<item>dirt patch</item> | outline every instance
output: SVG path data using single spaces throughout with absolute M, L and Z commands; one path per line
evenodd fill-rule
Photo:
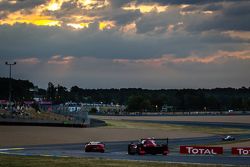
M 158 128 L 154 129 L 134 128 L 115 128 L 109 127 L 87 128 L 78 128 L 56 127 L 17 126 L 0 126 L 0 147 L 13 146 L 28 145 L 51 144 L 79 143 L 84 143 L 90 141 L 119 141 L 136 140 L 142 138 L 150 137 L 161 138 L 168 138 L 172 139 L 177 138 L 203 137 L 212 135 L 210 133 L 202 131 L 199 132 L 185 129 L 170 129 Z M 143 117 L 142 116 L 136 117 L 107 117 L 95 116 L 95 118 L 119 120 L 125 119 L 138 120 L 153 120 L 186 121 L 218 122 L 249 123 L 250 116 L 187 116 L 186 117 L 180 116 L 165 116 Z M 249 146 L 248 142 L 243 144 L 243 146 Z
M 173 131 L 163 130 L 138 129 L 116 128 L 108 128 L 104 127 L 100 128 L 76 128 L 54 127 L 45 127 L 23 126 L 0 126 L 0 147 L 7 146 L 34 145 L 45 144 L 53 144 L 76 143 L 84 143 L 90 141 L 118 141 L 137 140 L 141 138 L 151 137 L 160 138 L 165 138 L 169 137 L 170 139 L 175 138 L 200 137 L 209 136 L 209 134 L 203 133 L 194 132 L 190 132 L 182 130 L 177 130 Z
M 202 122 L 221 122 L 240 123 L 249 123 L 250 117 L 250 115 L 229 115 L 227 116 L 91 116 L 91 117 L 99 119 L 103 119 L 122 120 L 152 120 L 169 121 L 183 121 Z

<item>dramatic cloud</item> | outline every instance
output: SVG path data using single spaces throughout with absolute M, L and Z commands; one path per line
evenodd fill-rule
M 224 51 L 220 51 L 216 53 L 213 55 L 203 57 L 195 56 L 190 56 L 183 58 L 176 58 L 175 56 L 169 55 L 165 55 L 159 58 L 151 59 L 139 59 L 135 60 L 123 59 L 115 59 L 112 61 L 119 63 L 125 64 L 136 63 L 152 66 L 157 66 L 159 67 L 165 65 L 169 63 L 178 64 L 183 63 L 181 64 L 188 63 L 200 63 L 204 64 L 213 63 L 218 63 L 223 64 L 224 61 L 230 59 L 246 60 L 250 61 L 250 50 L 246 50 L 248 51 L 229 52 Z
M 53 64 L 66 65 L 70 63 L 74 60 L 74 57 L 72 56 L 67 56 L 63 57 L 60 55 L 55 55 L 57 56 L 52 56 L 50 60 L 49 59 L 48 64 Z
M 221 30 L 225 31 L 229 30 L 242 31 L 250 31 L 250 24 L 248 20 L 249 20 L 250 16 L 250 9 L 249 11 L 250 6 L 250 2 L 246 2 L 242 3 L 236 3 L 224 4 L 223 9 L 222 9 L 213 15 L 211 15 L 208 17 L 204 17 L 204 19 L 199 19 L 192 23 L 188 25 L 188 29 L 191 30 L 199 31 L 216 30 Z
M 31 58 L 33 57 L 29 58 L 17 59 L 15 61 L 22 64 L 29 65 L 29 64 L 34 65 L 40 63 L 40 60 L 37 58 Z
M 108 88 L 113 87 L 118 88 L 125 87 L 129 87 L 160 88 L 201 88 L 205 87 L 209 88 L 216 87 L 225 87 L 230 86 L 237 87 L 249 84 L 249 80 L 244 79 L 248 77 L 248 71 L 250 62 L 249 51 L 241 52 L 227 52 L 221 51 L 213 55 L 202 58 L 194 56 L 189 56 L 185 58 L 176 58 L 173 56 L 164 56 L 158 59 L 148 59 L 132 60 L 118 59 L 114 60 L 88 57 L 84 57 L 74 58 L 70 56 L 52 56 L 51 58 L 40 60 L 38 64 L 31 64 L 28 62 L 24 63 L 17 60 L 17 65 L 13 67 L 13 76 L 16 78 L 24 78 L 29 79 L 38 83 L 37 78 L 39 78 L 39 86 L 46 87 L 48 82 L 47 80 L 70 87 L 76 85 L 89 88 Z M 7 74 L 1 76 L 7 76 L 8 72 L 8 68 L 7 67 L 2 71 Z
M 8 72 L 4 61 L 18 61 L 14 69 L 13 77 L 28 79 L 44 87 L 50 81 L 68 86 L 77 85 L 88 88 L 133 87 L 158 88 L 207 87 L 232 86 L 236 87 L 249 86 L 250 81 L 247 75 L 250 68 L 250 9 L 250 2 L 246 0 L 204 0 L 200 1 L 196 0 L 10 0 L 0 0 L 0 64 L 0 76 L 6 76 Z

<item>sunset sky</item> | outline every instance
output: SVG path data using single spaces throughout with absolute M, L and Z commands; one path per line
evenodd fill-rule
M 250 0 L 244 0 L 113 0 L 0 0 L 0 77 L 8 77 L 8 66 L 5 65 L 5 61 L 18 63 L 13 68 L 13 78 L 29 80 L 40 87 L 46 88 L 49 81 L 69 88 L 76 85 L 82 88 L 145 88 L 152 89 L 185 88 L 246 87 L 250 87 Z

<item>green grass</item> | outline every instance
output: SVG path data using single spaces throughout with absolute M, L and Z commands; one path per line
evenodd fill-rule
M 32 157 L 18 156 L 0 155 L 0 167 L 221 167 L 224 165 L 210 165 L 188 164 L 182 164 L 170 163 L 162 162 L 164 163 L 154 162 L 147 162 L 131 161 L 109 160 L 93 158 L 66 158 L 50 157 L 30 156 Z
M 222 134 L 220 135 L 227 134 L 235 134 L 250 133 L 250 130 L 235 128 L 211 127 L 203 126 L 189 126 L 179 125 L 165 124 L 153 123 L 135 122 L 131 121 L 115 120 L 104 120 L 110 128 L 122 128 L 141 129 L 151 129 L 166 130 L 171 131 L 182 130 L 186 130 L 192 132 L 199 132 L 211 134 Z
M 167 130 L 165 129 L 170 130 L 181 130 L 182 128 L 181 126 L 177 125 L 168 125 L 153 123 L 144 123 L 140 122 L 124 121 L 109 120 L 105 120 L 106 124 L 107 122 L 108 127 L 115 128 L 123 128 L 140 129 L 156 129 Z

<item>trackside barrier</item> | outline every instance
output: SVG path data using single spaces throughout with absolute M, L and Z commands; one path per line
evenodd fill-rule
M 250 155 L 250 147 L 233 147 L 231 151 L 232 153 L 232 155 Z
M 180 153 L 183 154 L 188 154 L 203 155 L 214 155 L 223 154 L 223 147 L 211 147 L 195 146 L 180 146 Z

